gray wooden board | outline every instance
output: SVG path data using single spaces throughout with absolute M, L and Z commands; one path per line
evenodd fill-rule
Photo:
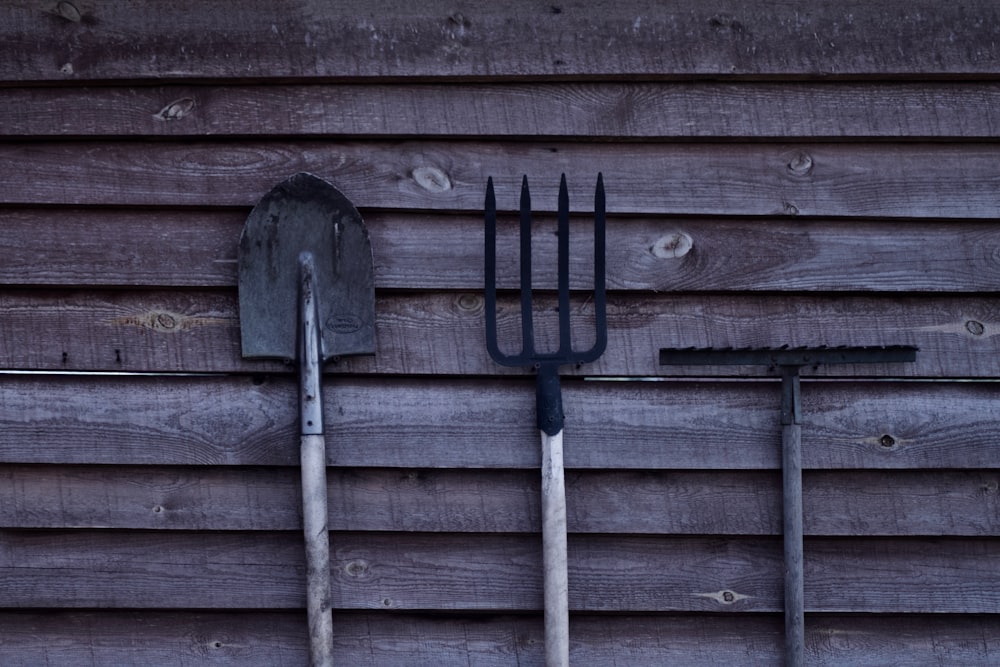
M 0 114 L 0 137 L 91 136 L 294 136 L 553 137 L 631 137 L 653 139 L 718 139 L 929 138 L 994 139 L 1000 126 L 1000 85 L 983 81 L 826 83 L 791 81 L 776 83 L 558 81 L 473 84 L 453 81 L 437 83 L 407 84 L 366 83 L 329 85 L 180 85 L 6 88 Z
M 206 533 L 85 531 L 30 531 L 6 529 L 0 531 L 0 579 L 7 606 L 29 608 L 300 608 L 304 603 L 304 566 L 300 533 Z M 394 533 L 332 533 L 332 604 L 335 609 L 486 611 L 531 611 L 541 609 L 541 539 L 533 535 Z M 573 535 L 569 539 L 570 608 L 579 611 L 776 612 L 782 609 L 781 538 Z M 806 610 L 811 612 L 926 613 L 1000 613 L 1000 576 L 995 565 L 1000 553 L 1000 539 L 806 538 L 805 551 Z
M 537 211 L 555 211 L 560 172 L 567 173 L 572 210 L 592 211 L 595 174 L 604 172 L 608 212 L 690 215 L 880 216 L 896 218 L 996 218 L 1000 210 L 999 143 L 744 143 L 734 144 L 627 142 L 325 141 L 292 139 L 213 142 L 104 141 L 14 142 L 0 144 L 0 203 L 29 204 L 175 206 L 251 206 L 279 180 L 299 171 L 309 171 L 335 184 L 357 207 L 482 211 L 486 178 L 494 176 L 499 210 L 517 210 L 522 173 L 532 178 L 532 205 Z
M 647 0 L 631 0 L 601 7 L 599 17 L 587 3 L 540 4 L 524 0 L 499 4 L 465 4 L 431 0 L 415 10 L 410 3 L 384 0 L 362 13 L 352 6 L 251 0 L 224 11 L 203 2 L 157 3 L 138 12 L 127 0 L 97 3 L 77 1 L 42 5 L 23 1 L 5 5 L 0 18 L 0 80 L 85 81 L 106 79 L 426 77 L 585 76 L 724 77 L 728 76 L 993 75 L 999 55 L 992 28 L 998 21 L 996 5 L 984 0 L 943 7 L 932 0 L 867 3 L 856 0 L 807 8 L 766 2 L 676 3 L 668 9 Z
M 0 612 L 0 659 L 6 667 L 35 667 L 39 664 L 102 667 L 113 664 L 273 666 L 305 663 L 308 657 L 303 615 L 293 612 L 44 611 Z M 471 659 L 479 667 L 542 666 L 542 618 L 530 615 L 426 615 L 352 611 L 334 615 L 335 660 L 359 667 L 413 667 L 416 663 L 467 667 Z M 643 667 L 653 664 L 682 664 L 688 667 L 716 667 L 720 662 L 734 664 L 775 664 L 782 654 L 781 618 L 762 614 L 689 617 L 670 615 L 574 615 L 571 620 L 571 655 L 575 665 Z M 806 626 L 807 655 L 812 665 L 841 667 L 881 664 L 897 667 L 923 667 L 928 664 L 959 664 L 971 667 L 993 665 L 1000 650 L 1000 623 L 995 616 L 956 615 L 858 616 L 811 615 Z
M 293 377 L 105 377 L 8 375 L 0 383 L 0 462 L 12 463 L 67 464 L 298 466 L 297 391 Z M 569 378 L 563 380 L 564 408 L 567 414 L 566 465 L 578 469 L 778 469 L 780 465 L 780 394 L 777 382 L 586 382 Z M 348 467 L 451 468 L 537 468 L 541 461 L 534 421 L 534 380 L 328 377 L 324 392 L 329 464 Z M 813 469 L 1000 469 L 1000 393 L 992 382 L 802 382 L 804 466 Z
M 1000 375 L 999 300 L 990 296 L 893 295 L 889 296 L 771 294 L 662 294 L 657 296 L 621 294 L 608 299 L 608 350 L 596 363 L 564 369 L 566 374 L 605 376 L 768 376 L 766 367 L 665 367 L 658 364 L 658 350 L 663 347 L 735 347 L 916 345 L 920 350 L 915 363 L 820 366 L 815 375 L 914 377 L 995 377 Z M 239 324 L 234 290 L 204 291 L 93 291 L 12 289 L 0 293 L 0 369 L 79 371 L 228 372 L 288 372 L 280 363 L 243 360 L 240 355 Z M 458 375 L 490 374 L 525 375 L 524 369 L 499 368 L 487 355 L 484 342 L 482 293 L 381 293 L 376 298 L 376 356 L 344 358 L 334 369 L 354 373 Z M 501 349 L 508 351 L 520 346 L 520 318 L 518 302 L 504 295 L 499 301 L 498 327 Z M 554 299 L 536 298 L 536 349 L 554 346 L 559 333 Z M 583 296 L 572 304 L 575 347 L 584 349 L 593 338 L 592 303 Z
M 300 476 L 295 468 L 142 468 L 123 466 L 72 467 L 0 464 L 0 525 L 12 528 L 88 528 L 202 530 L 295 530 L 301 525 Z M 567 472 L 568 530 L 575 533 L 781 535 L 782 511 L 780 473 L 753 471 L 571 471 Z M 495 471 L 337 468 L 328 471 L 329 528 L 336 531 L 540 532 L 540 476 L 536 470 Z M 861 535 L 1000 536 L 998 489 L 1000 474 L 996 470 L 958 471 L 849 471 L 806 471 L 803 479 L 805 531 L 808 535 Z
M 792 220 L 783 217 L 747 220 L 662 216 L 616 217 L 608 222 L 606 280 L 611 290 L 704 291 L 777 291 L 990 292 L 1000 291 L 1000 228 L 992 221 L 886 221 L 822 219 Z M 248 211 L 112 209 L 98 207 L 57 209 L 15 208 L 0 211 L 0 251 L 6 259 L 0 267 L 0 282 L 8 285 L 67 286 L 233 287 L 237 279 L 237 242 Z M 381 289 L 483 289 L 483 216 L 472 213 L 454 215 L 373 210 L 364 214 L 374 253 L 376 286 Z M 569 275 L 573 289 L 588 289 L 593 282 L 591 217 L 584 213 L 573 218 Z M 539 287 L 556 288 L 554 222 L 550 215 L 535 218 L 532 283 Z M 516 222 L 509 216 L 500 217 L 498 233 L 498 283 L 503 288 L 519 285 L 519 273 Z

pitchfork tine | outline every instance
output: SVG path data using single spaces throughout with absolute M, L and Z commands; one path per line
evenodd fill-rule
M 594 244 L 594 296 L 596 341 L 588 351 L 574 352 L 571 345 L 569 259 L 569 203 L 566 176 L 562 174 L 558 196 L 557 247 L 559 346 L 557 352 L 541 353 L 534 351 L 531 284 L 531 208 L 527 177 L 522 182 L 520 209 L 520 250 L 522 349 L 519 354 L 505 355 L 497 350 L 496 275 L 496 208 L 492 179 L 488 180 L 485 211 L 486 224 L 485 307 L 487 346 L 491 357 L 499 364 L 533 366 L 536 370 L 536 422 L 541 435 L 543 576 L 545 663 L 547 667 L 566 667 L 569 663 L 569 618 L 567 552 L 567 522 L 562 435 L 564 423 L 560 386 L 559 367 L 564 364 L 594 361 L 603 353 L 607 343 L 605 302 L 605 206 L 603 180 L 599 174 L 595 198 Z
M 562 173 L 558 198 L 558 223 L 557 227 L 558 249 L 557 267 L 558 279 L 558 298 L 559 330 L 560 334 L 559 355 L 568 355 L 572 353 L 570 323 L 569 269 L 569 203 L 566 176 Z
M 488 179 L 485 203 L 485 219 L 486 223 L 485 234 L 485 305 L 486 341 L 489 354 L 496 360 L 504 357 L 499 350 L 497 338 L 496 287 L 496 203 L 492 176 Z
M 522 355 L 534 356 L 533 314 L 532 292 L 531 288 L 532 258 L 531 231 L 531 208 L 530 195 L 527 176 L 523 175 L 520 199 L 520 259 L 522 346 Z

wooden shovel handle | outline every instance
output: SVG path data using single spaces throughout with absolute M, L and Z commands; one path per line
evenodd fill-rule
M 330 603 L 331 587 L 328 522 L 325 441 L 322 434 L 301 435 L 301 459 L 304 531 L 307 575 L 307 613 L 309 629 L 311 661 L 312 667 L 332 667 L 333 635 Z
M 567 518 L 563 458 L 563 433 L 560 429 L 554 436 L 541 431 L 542 453 L 542 515 L 544 599 L 545 667 L 569 667 L 568 567 L 567 562 Z

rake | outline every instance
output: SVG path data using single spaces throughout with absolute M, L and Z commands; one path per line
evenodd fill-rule
M 800 369 L 806 367 L 817 368 L 821 365 L 842 364 L 898 363 L 915 361 L 918 348 L 908 345 L 896 345 L 884 347 L 832 347 L 730 348 L 661 348 L 659 360 L 660 365 L 762 365 L 780 372 L 781 384 L 783 542 L 784 572 L 785 667 L 802 667 L 805 663 L 804 567 L 801 431 Z
M 531 241 L 531 205 L 527 177 L 523 177 L 520 198 L 520 309 L 522 350 L 516 354 L 501 353 L 497 339 L 496 267 L 496 205 L 492 177 L 488 180 L 485 205 L 485 309 L 487 350 L 494 361 L 505 366 L 528 366 L 536 369 L 536 414 L 542 448 L 542 513 L 545 650 L 546 667 L 566 667 L 569 663 L 567 532 L 565 486 L 563 468 L 563 414 L 559 374 L 560 365 L 591 363 L 601 356 L 607 344 L 605 293 L 605 199 L 602 175 L 598 175 L 595 193 L 593 298 L 595 317 L 596 338 L 592 346 L 584 351 L 573 350 L 570 317 L 569 253 L 569 202 L 566 178 L 563 173 L 558 196 L 557 258 L 559 344 L 556 352 L 539 352 L 535 345 L 533 319 Z

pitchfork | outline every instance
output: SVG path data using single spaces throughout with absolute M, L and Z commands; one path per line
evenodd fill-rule
M 537 424 L 541 433 L 542 455 L 542 517 L 544 589 L 545 663 L 547 667 L 566 667 L 569 662 L 568 577 L 567 564 L 567 527 L 562 438 L 564 421 L 558 367 L 567 364 L 581 364 L 594 361 L 604 352 L 607 340 L 605 294 L 605 198 L 602 177 L 599 173 L 595 193 L 593 298 L 597 339 L 587 351 L 574 351 L 571 343 L 569 265 L 569 201 L 565 174 L 561 179 L 558 201 L 557 254 L 559 345 L 555 352 L 537 352 L 534 339 L 531 275 L 531 208 L 527 177 L 522 182 L 520 205 L 520 307 L 522 348 L 519 354 L 506 354 L 500 351 L 497 340 L 496 271 L 496 206 L 492 177 L 488 181 L 485 205 L 485 295 L 486 341 L 489 354 L 497 363 L 507 366 L 533 366 L 537 371 L 536 400 Z

